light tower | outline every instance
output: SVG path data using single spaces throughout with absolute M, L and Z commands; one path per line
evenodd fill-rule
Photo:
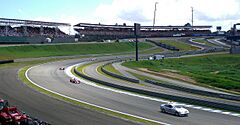
M 191 19 L 192 25 L 192 29 L 193 31 L 194 19 L 194 9 L 195 8 L 191 7 L 192 17 L 192 21 Z
M 153 18 L 153 28 L 154 30 L 156 16 L 157 6 L 158 2 L 155 2 L 154 17 Z

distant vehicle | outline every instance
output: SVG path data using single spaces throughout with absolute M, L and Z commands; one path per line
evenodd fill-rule
M 178 37 L 185 36 L 185 34 L 184 33 L 180 33 L 178 34 L 173 34 L 173 37 Z
M 129 42 L 136 42 L 134 40 L 130 39 Z
M 173 34 L 173 37 L 181 37 L 183 35 L 179 34 Z
M 71 77 L 70 82 L 76 84 L 80 84 L 80 80 L 75 79 L 77 78 L 72 78 Z
M 155 60 L 160 60 L 165 58 L 165 56 L 163 55 L 154 55 L 153 58 Z
M 147 59 L 150 60 L 154 60 L 154 58 L 155 57 L 151 56 Z
M 96 61 L 97 59 L 96 58 L 92 58 L 91 61 Z
M 177 105 L 169 103 L 170 104 L 164 104 L 160 105 L 160 108 L 162 112 L 172 114 L 178 116 L 188 116 L 189 112 L 188 110 L 179 105 Z
M 65 68 L 64 67 L 60 67 L 59 70 L 65 70 Z

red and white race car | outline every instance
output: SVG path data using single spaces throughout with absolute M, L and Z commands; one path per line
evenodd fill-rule
M 80 80 L 75 79 L 77 78 L 72 78 L 71 77 L 70 82 L 76 84 L 80 84 Z

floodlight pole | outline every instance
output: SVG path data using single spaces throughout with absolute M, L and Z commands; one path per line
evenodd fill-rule
M 156 16 L 157 6 L 158 2 L 155 2 L 154 17 L 153 18 L 153 29 L 155 25 Z
M 195 8 L 191 7 L 192 17 L 192 21 L 191 19 L 192 23 L 192 29 L 193 31 L 194 19 L 194 9 Z

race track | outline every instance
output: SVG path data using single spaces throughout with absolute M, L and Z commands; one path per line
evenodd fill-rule
M 62 71 L 58 69 L 61 67 L 65 67 L 82 62 L 82 60 L 66 60 L 66 61 L 50 63 L 34 67 L 28 73 L 29 78 L 34 82 L 38 84 L 43 87 L 47 88 L 53 91 L 84 101 L 100 106 L 135 115 L 154 120 L 171 124 L 176 125 L 210 125 L 208 124 L 215 125 L 236 125 L 240 123 L 240 118 L 232 116 L 215 113 L 194 109 L 188 108 L 191 113 L 188 117 L 178 117 L 166 114 L 160 112 L 159 108 L 160 102 L 158 101 L 147 99 L 115 92 L 106 90 L 82 83 L 83 84 L 71 84 L 69 81 L 69 77 Z M 89 115 L 89 116 L 91 119 L 91 115 Z
M 116 124 L 123 125 L 132 125 L 137 124 L 125 120 L 113 117 L 100 113 L 67 103 L 53 98 L 32 89 L 27 86 L 21 82 L 18 78 L 18 72 L 19 68 L 12 68 L 8 69 L 0 69 L 0 96 L 4 99 L 8 99 L 10 105 L 13 105 L 26 112 L 26 113 L 36 117 L 41 120 L 46 121 L 54 125 L 77 125 L 81 124 L 86 125 L 112 125 Z

